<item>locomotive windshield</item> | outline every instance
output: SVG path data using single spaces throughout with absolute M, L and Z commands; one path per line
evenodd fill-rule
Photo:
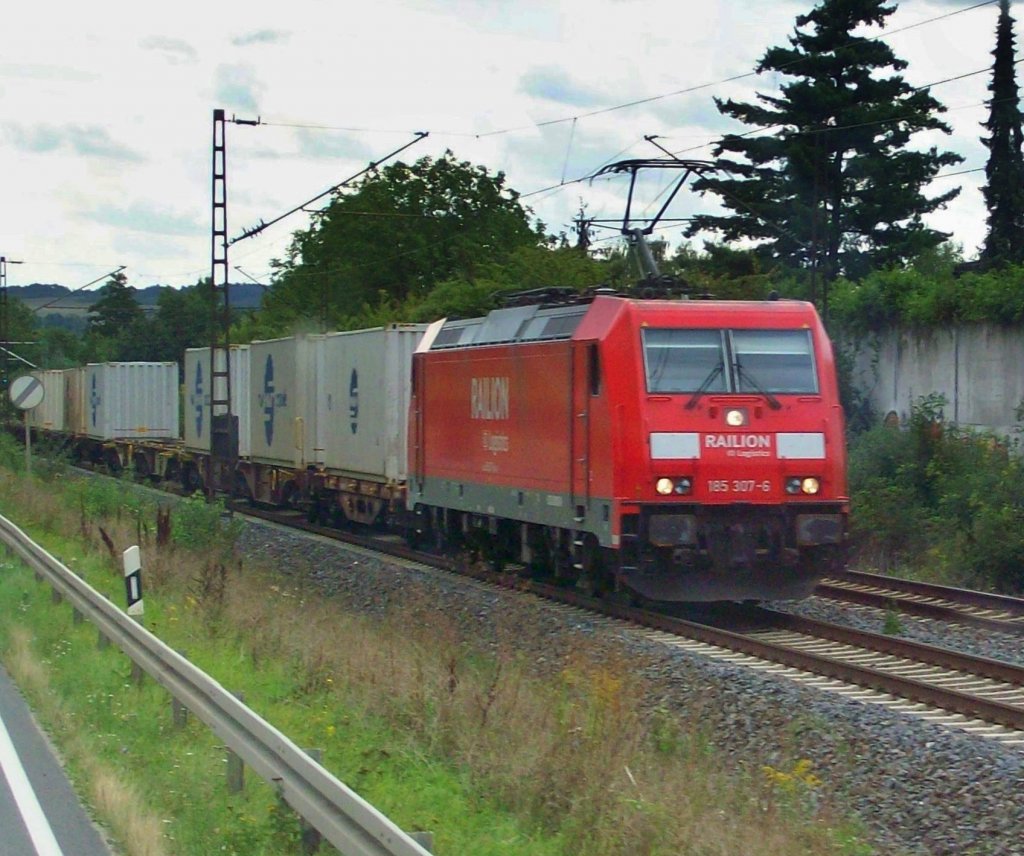
M 658 329 L 646 328 L 642 331 L 647 387 L 648 393 L 718 393 L 727 392 L 763 394 L 780 393 L 817 394 L 818 388 L 810 330 L 690 329 Z

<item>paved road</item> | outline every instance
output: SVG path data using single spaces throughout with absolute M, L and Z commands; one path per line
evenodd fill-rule
M 17 688 L 0 665 L 0 856 L 111 856 L 111 852 L 79 802 L 46 740 L 37 727 Z

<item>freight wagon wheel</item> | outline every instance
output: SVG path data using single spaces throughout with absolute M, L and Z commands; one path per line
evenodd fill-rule
M 136 477 L 141 480 L 149 478 L 152 474 L 148 459 L 143 453 L 136 453 L 133 457 L 133 465 Z
M 249 489 L 248 481 L 242 472 L 236 472 L 234 478 L 234 488 L 233 493 L 236 498 L 245 500 L 252 504 L 253 498 Z
M 181 478 L 183 490 L 186 495 L 190 495 L 195 492 L 203 490 L 203 482 L 197 468 L 193 464 L 189 464 L 183 469 Z
M 118 452 L 114 449 L 109 449 L 104 456 L 104 463 L 106 467 L 111 474 L 117 475 L 121 473 L 123 468 Z
M 289 481 L 282 487 L 281 502 L 282 506 L 290 510 L 299 510 L 301 497 L 294 481 Z

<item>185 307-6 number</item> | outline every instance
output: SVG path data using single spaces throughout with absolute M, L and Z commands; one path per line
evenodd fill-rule
M 771 493 L 771 480 L 741 479 L 716 479 L 708 481 L 708 491 L 712 493 Z

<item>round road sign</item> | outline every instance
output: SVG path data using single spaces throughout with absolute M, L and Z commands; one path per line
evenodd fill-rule
M 30 410 L 41 404 L 44 398 L 44 390 L 42 382 L 36 377 L 29 375 L 24 375 L 13 380 L 10 385 L 9 394 L 12 403 L 18 408 L 24 410 Z

